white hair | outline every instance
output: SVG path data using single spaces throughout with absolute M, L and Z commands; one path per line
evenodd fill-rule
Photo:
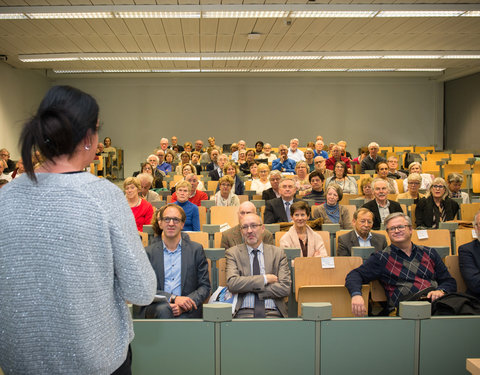
M 378 143 L 374 142 L 370 142 L 372 143 L 369 143 L 368 148 L 375 147 L 375 148 L 379 148 L 380 147 Z

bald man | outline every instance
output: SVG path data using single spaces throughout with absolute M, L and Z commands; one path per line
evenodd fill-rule
M 241 225 L 237 225 L 222 233 L 221 248 L 227 249 L 240 244 L 245 243 L 241 233 L 240 226 Z M 238 214 L 238 218 L 239 224 L 242 217 L 248 214 L 256 214 L 256 208 L 253 203 L 247 201 L 242 203 L 239 207 Z M 266 229 L 263 233 L 263 242 L 268 244 L 275 245 L 274 239 L 272 233 Z

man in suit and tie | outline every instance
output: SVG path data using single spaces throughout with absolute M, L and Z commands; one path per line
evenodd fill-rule
M 208 297 L 211 288 L 209 279 L 208 264 L 201 244 L 191 241 L 187 234 L 181 232 L 187 216 L 181 207 L 175 204 L 168 204 L 160 209 L 156 215 L 157 220 L 153 224 L 155 233 L 162 238 L 146 248 L 147 254 L 157 277 L 157 290 L 156 294 L 165 297 L 164 301 L 155 302 L 148 306 L 140 308 L 139 317 L 144 317 L 149 319 L 188 318 L 202 318 L 202 303 Z
M 234 314 L 234 318 L 274 318 L 287 317 L 287 308 L 284 298 L 289 295 L 291 286 L 291 277 L 287 259 L 283 250 L 277 247 L 263 243 L 262 238 L 265 229 L 260 217 L 255 214 L 248 214 L 241 218 L 240 227 L 245 243 L 236 246 L 227 250 L 225 254 L 226 258 L 226 269 L 227 285 L 231 293 L 238 293 L 238 298 Z
M 282 177 L 282 173 L 281 172 L 277 170 L 273 170 L 270 174 L 269 179 L 271 186 L 271 188 L 267 189 L 262 192 L 262 200 L 266 201 L 272 199 L 280 197 L 280 194 L 278 190 L 279 188 L 279 183 Z
M 224 167 L 228 161 L 228 156 L 224 154 L 222 154 L 218 156 L 216 163 L 217 164 L 209 173 L 209 177 L 210 177 L 212 181 L 219 181 L 219 180 L 224 174 L 224 170 L 223 172 Z M 218 152 L 218 149 L 214 151 Z
M 374 247 L 376 251 L 380 251 L 388 246 L 386 239 L 384 235 L 371 232 L 374 217 L 372 212 L 365 208 L 360 208 L 354 213 L 352 222 L 354 230 L 338 237 L 338 243 L 337 256 L 350 256 L 352 255 L 351 251 L 352 247 Z
M 372 212 L 374 216 L 373 227 L 374 230 L 379 230 L 385 219 L 389 214 L 397 212 L 403 212 L 403 211 L 399 203 L 391 200 L 388 200 L 387 197 L 389 190 L 388 182 L 383 179 L 379 178 L 375 178 L 372 182 L 372 187 L 375 199 L 363 205 L 362 207 L 366 208 Z
M 299 200 L 294 198 L 296 191 L 295 182 L 291 179 L 284 178 L 280 180 L 279 186 L 279 190 L 281 197 L 273 199 L 266 201 L 265 209 L 264 218 L 266 224 L 270 224 L 284 222 L 291 222 L 290 206 L 295 202 Z
M 223 232 L 222 231 L 221 248 L 228 249 L 236 245 L 244 243 L 244 239 L 241 232 L 240 228 L 240 224 Z M 246 201 L 239 205 L 238 216 L 238 222 L 240 223 L 242 219 L 245 215 L 250 214 L 256 214 L 256 208 L 254 204 L 249 201 Z M 274 245 L 275 243 L 273 236 L 271 232 L 266 229 L 263 233 L 262 239 L 263 243 Z

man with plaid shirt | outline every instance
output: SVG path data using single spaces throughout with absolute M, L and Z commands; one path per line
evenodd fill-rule
M 410 219 L 407 215 L 397 212 L 387 216 L 385 220 L 385 227 L 392 244 L 382 251 L 373 253 L 363 265 L 352 271 L 347 275 L 345 285 L 349 291 L 352 298 L 352 313 L 356 316 L 363 316 L 367 313 L 361 293 L 361 286 L 374 280 L 379 280 L 385 288 L 385 292 L 388 300 L 389 310 L 394 310 L 403 299 L 429 287 L 435 288 L 426 295 L 433 301 L 447 293 L 456 291 L 456 282 L 451 276 L 435 249 L 416 245 L 411 242 L 412 230 L 412 224 Z

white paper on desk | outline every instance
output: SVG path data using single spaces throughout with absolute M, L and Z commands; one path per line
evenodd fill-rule
M 220 225 L 220 232 L 223 232 L 231 228 L 228 223 L 224 223 Z
M 326 269 L 327 268 L 335 268 L 334 259 L 333 257 L 323 257 L 321 258 L 322 262 L 322 268 Z
M 477 237 L 478 239 L 476 231 L 474 230 L 476 229 L 472 229 L 472 237 L 476 239 Z
M 417 233 L 418 239 L 427 239 L 429 238 L 427 230 L 417 230 Z

